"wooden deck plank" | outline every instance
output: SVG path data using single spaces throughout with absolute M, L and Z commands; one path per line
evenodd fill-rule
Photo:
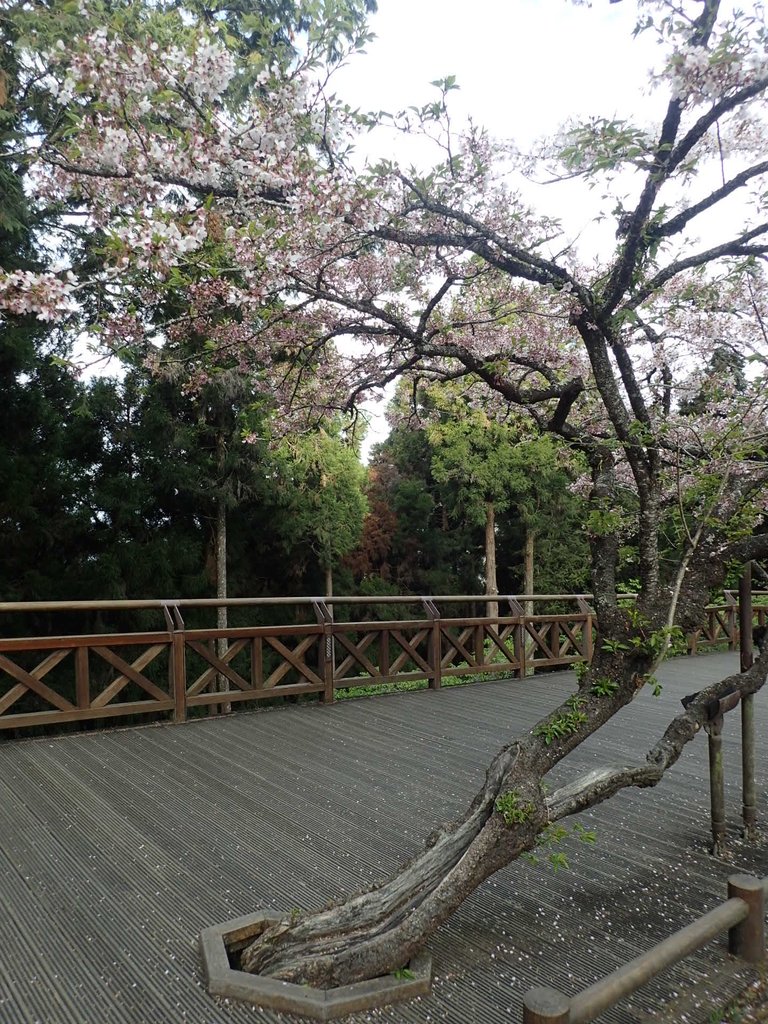
M 383 876 L 416 851 L 431 828 L 457 813 L 476 790 L 490 755 L 514 733 L 529 728 L 573 688 L 573 675 L 564 672 L 519 680 L 245 714 L 172 726 L 93 732 L 60 738 L 0 742 L 0 1018 L 4 1024 L 128 1024 L 289 1022 L 292 1018 L 210 999 L 202 987 L 195 940 L 202 927 L 263 907 L 312 908 Z M 573 993 L 724 899 L 725 877 L 736 869 L 768 874 L 766 838 L 751 848 L 734 841 L 730 863 L 709 857 L 706 742 L 695 741 L 671 775 L 656 790 L 626 793 L 580 818 L 598 833 L 596 849 L 569 845 L 570 872 L 517 863 L 489 880 L 431 943 L 436 975 L 433 997 L 376 1014 L 376 1020 L 412 1024 L 519 1021 L 522 992 L 544 982 Z M 574 754 L 558 773 L 641 755 L 663 729 L 681 696 L 736 668 L 736 654 L 677 659 L 664 667 L 662 698 L 647 695 Z M 599 1018 L 607 1024 L 636 1024 L 678 995 L 713 982 L 723 994 L 733 990 L 733 973 L 720 947 L 713 944 Z M 734 839 L 741 811 L 737 713 L 728 716 L 724 740 L 729 830 Z M 758 739 L 758 820 L 768 820 L 768 748 Z M 758 738 L 767 736 L 768 702 L 763 693 L 756 700 Z M 686 1004 L 686 1021 L 698 1019 Z

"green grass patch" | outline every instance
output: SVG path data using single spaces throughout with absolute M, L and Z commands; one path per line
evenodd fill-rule
M 372 685 L 360 685 L 341 688 L 337 689 L 335 695 L 336 700 L 345 700 L 403 692 L 411 692 L 427 689 L 429 685 L 428 680 L 408 680 L 410 681 Z M 457 687 L 486 682 L 504 680 L 511 678 L 511 671 L 503 672 L 476 673 L 467 675 L 444 677 L 441 683 L 441 688 Z

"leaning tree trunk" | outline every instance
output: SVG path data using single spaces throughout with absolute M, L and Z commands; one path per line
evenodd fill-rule
M 520 746 L 515 743 L 499 752 L 488 770 L 484 786 L 462 818 L 436 832 L 427 842 L 426 849 L 381 886 L 353 897 L 345 903 L 294 922 L 285 921 L 270 928 L 242 953 L 241 965 L 244 970 L 327 988 L 361 979 L 375 977 L 402 966 L 423 946 L 427 937 L 446 921 L 481 882 L 534 844 L 547 819 L 540 789 L 523 767 Z M 524 827 L 512 833 L 496 809 L 496 801 L 512 787 L 520 796 L 521 804 L 531 808 Z
M 494 503 L 489 501 L 485 505 L 486 516 L 485 525 L 485 595 L 498 595 L 496 550 L 495 511 Z M 499 608 L 498 602 L 487 602 L 486 613 L 490 618 L 497 619 Z
M 577 691 L 526 734 L 500 750 L 488 768 L 484 784 L 462 817 L 434 833 L 421 853 L 378 887 L 351 897 L 340 905 L 293 919 L 288 917 L 268 928 L 240 954 L 242 969 L 286 981 L 327 988 L 381 976 L 406 965 L 410 959 L 485 879 L 536 845 L 537 839 L 554 822 L 608 799 L 624 788 L 655 786 L 709 719 L 711 701 L 737 689 L 744 695 L 761 689 L 768 672 L 768 643 L 764 643 L 753 667 L 704 689 L 675 717 L 642 761 L 593 769 L 548 794 L 543 783 L 550 770 L 634 700 L 659 662 L 659 647 L 625 610 L 608 602 L 593 663 L 579 681 Z M 658 622 L 666 621 L 662 609 L 654 609 Z M 634 636 L 644 642 L 634 645 L 629 642 Z
M 288 917 L 265 930 L 241 955 L 241 969 L 280 980 L 326 988 L 377 977 L 402 967 L 483 881 L 536 845 L 537 837 L 553 822 L 610 798 L 622 788 L 655 786 L 708 719 L 708 704 L 736 687 L 748 694 L 762 687 L 768 670 L 768 644 L 747 674 L 731 676 L 700 692 L 672 722 L 642 762 L 593 770 L 547 795 L 541 781 L 553 767 L 632 700 L 649 663 L 635 656 L 597 656 L 595 667 L 583 676 L 578 693 L 579 724 L 573 731 L 550 742 L 545 739 L 547 728 L 575 711 L 573 702 L 562 704 L 528 734 L 502 749 L 491 763 L 483 786 L 462 818 L 442 828 L 429 838 L 423 851 L 380 886 L 353 896 L 342 904 L 295 919 Z M 597 693 L 590 682 L 608 677 L 623 679 L 611 697 Z

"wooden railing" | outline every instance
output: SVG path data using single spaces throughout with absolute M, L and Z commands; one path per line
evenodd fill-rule
M 751 964 L 758 965 L 764 963 L 766 950 L 765 935 L 765 895 L 768 890 L 768 878 L 759 879 L 744 875 L 732 875 L 728 880 L 728 900 L 582 992 L 569 998 L 555 989 L 546 986 L 528 990 L 523 999 L 523 1024 L 588 1024 L 621 999 L 634 992 L 660 972 L 702 947 L 724 931 L 728 932 L 728 949 L 731 954 Z
M 524 595 L 511 597 L 451 596 L 418 598 L 384 597 L 293 598 L 173 601 L 73 602 L 0 604 L 0 629 L 8 635 L 21 614 L 40 616 L 156 614 L 165 628 L 156 630 L 0 638 L 0 731 L 126 716 L 170 716 L 179 723 L 199 708 L 214 713 L 233 704 L 315 694 L 330 703 L 338 690 L 420 680 L 437 689 L 445 678 L 494 674 L 522 679 L 533 673 L 591 660 L 593 647 L 593 618 L 588 595 Z M 276 625 L 252 625 L 220 629 L 188 628 L 182 615 L 223 605 L 241 614 L 272 614 L 283 605 L 294 619 L 301 613 L 315 621 Z M 691 651 L 717 643 L 738 644 L 738 607 L 730 597 L 724 606 L 709 608 L 707 625 L 688 643 Z M 475 614 L 487 602 L 498 603 L 499 617 Z M 393 608 L 405 617 L 387 621 L 381 613 Z M 767 608 L 757 605 L 757 623 L 764 625 Z M 456 607 L 473 610 L 473 614 L 450 614 Z M 361 613 L 378 618 L 351 618 Z
M 689 653 L 695 654 L 700 649 L 712 648 L 727 644 L 729 650 L 735 650 L 739 643 L 739 606 L 736 593 L 731 591 L 725 591 L 725 601 L 721 604 L 707 606 L 706 612 L 706 623 L 701 629 L 689 635 L 688 640 Z M 768 597 L 768 592 L 753 592 L 754 603 L 753 608 L 755 626 L 765 628 L 768 621 L 768 604 L 758 603 Z

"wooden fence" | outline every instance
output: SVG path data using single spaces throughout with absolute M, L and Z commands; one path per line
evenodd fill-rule
M 511 597 L 447 596 L 440 597 L 314 598 L 98 602 L 0 603 L 0 695 L 0 730 L 17 730 L 126 716 L 169 716 L 179 723 L 201 710 L 216 713 L 235 704 L 314 694 L 330 703 L 339 689 L 423 680 L 434 689 L 446 678 L 494 674 L 521 679 L 536 672 L 591 660 L 593 647 L 593 618 L 588 595 L 523 595 Z M 126 613 L 158 616 L 157 630 L 38 636 L 8 636 L 20 615 L 113 617 Z M 219 629 L 186 627 L 183 616 L 188 609 L 210 609 L 222 606 L 252 615 L 285 608 L 285 618 L 314 617 L 313 621 Z M 688 640 L 690 653 L 724 643 L 734 649 L 738 644 L 738 603 L 729 593 L 724 604 L 709 608 L 706 625 Z M 476 612 L 489 602 L 498 602 L 499 615 L 493 618 Z M 755 605 L 757 624 L 765 626 L 767 607 Z M 450 614 L 457 607 L 473 614 Z M 385 619 L 386 610 L 403 617 Z
M 732 875 L 728 880 L 728 900 L 582 992 L 569 998 L 558 991 L 547 986 L 531 989 L 525 994 L 523 1004 L 523 1024 L 588 1024 L 619 1000 L 635 991 L 660 972 L 706 944 L 724 931 L 728 931 L 728 949 L 731 954 L 751 964 L 763 964 L 765 960 L 765 895 L 768 890 L 768 878 L 759 879 L 744 875 Z

